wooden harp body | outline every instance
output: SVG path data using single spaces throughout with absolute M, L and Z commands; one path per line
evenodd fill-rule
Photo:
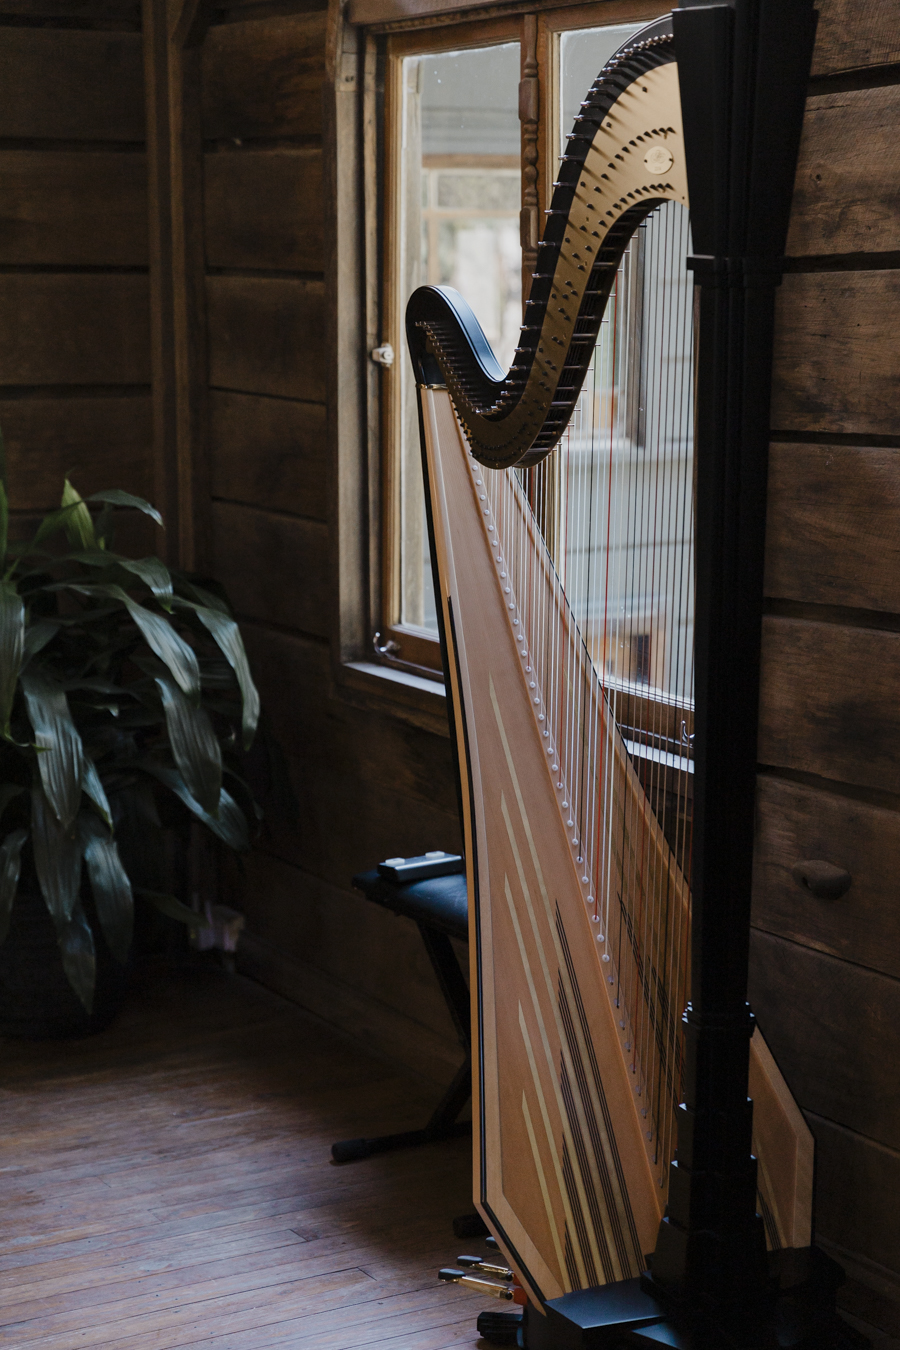
M 557 185 L 516 360 L 508 375 L 499 370 L 470 310 L 456 293 L 424 287 L 409 302 L 408 334 L 419 383 L 420 423 L 436 585 L 461 782 L 469 886 L 474 1044 L 475 1200 L 535 1307 L 574 1291 L 635 1278 L 646 1268 L 667 1205 L 685 1060 L 682 1014 L 691 996 L 690 694 L 684 670 L 676 695 L 646 697 L 647 688 L 663 678 L 638 644 L 638 673 L 618 670 L 605 648 L 616 625 L 589 633 L 590 607 L 561 540 L 579 509 L 579 473 L 534 470 L 588 413 L 609 418 L 595 381 L 583 394 L 601 326 L 620 297 L 624 258 L 643 223 L 689 206 L 680 95 L 670 19 L 650 25 L 612 59 L 589 92 Z M 752 1039 L 750 1072 L 759 1205 L 770 1248 L 805 1248 L 811 1241 L 812 1139 L 758 1031 Z M 628 491 L 643 533 L 629 547 L 643 552 L 671 522 L 673 499 L 682 510 L 694 490 L 693 470 L 661 468 L 657 433 L 643 429 L 642 454 L 656 457 L 656 473 L 639 472 Z M 690 404 L 694 337 L 689 304 L 678 357 L 683 406 Z M 693 567 L 684 565 L 684 544 L 679 555 L 681 603 L 692 609 Z M 684 740 L 680 755 L 660 723 L 661 707 Z M 606 544 L 590 545 L 609 571 L 611 516 L 606 510 Z M 668 276 L 647 277 L 645 256 L 641 304 Z M 648 363 L 645 354 L 619 350 L 615 360 Z M 688 251 L 686 234 L 670 243 L 669 257 Z M 669 819 L 661 805 L 675 795 Z

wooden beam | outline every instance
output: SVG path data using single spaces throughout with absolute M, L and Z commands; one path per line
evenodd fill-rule
M 211 15 L 210 0 L 144 0 L 145 76 L 147 106 L 150 219 L 151 314 L 154 414 L 154 473 L 156 497 L 169 526 L 164 549 L 169 560 L 191 570 L 204 566 L 206 552 L 207 486 L 205 306 L 203 235 L 200 47 Z

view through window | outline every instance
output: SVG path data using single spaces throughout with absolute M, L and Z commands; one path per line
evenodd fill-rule
M 533 472 L 531 499 L 541 502 L 539 521 L 600 678 L 687 707 L 693 697 L 693 524 L 692 287 L 683 261 L 690 250 L 687 212 L 672 203 L 654 212 L 634 236 L 622 260 L 581 397 L 558 451 Z M 412 290 L 424 283 L 453 285 L 471 305 L 503 369 L 509 367 L 517 344 L 522 312 L 520 240 L 521 135 L 517 112 L 520 65 L 520 43 L 511 42 L 403 57 L 398 232 L 401 313 Z M 412 368 L 405 348 L 398 354 L 401 414 L 398 420 L 399 620 L 404 628 L 435 638 L 437 630 L 425 521 L 416 399 Z M 543 109 L 552 122 L 546 132 L 561 153 L 585 95 L 609 57 L 642 26 L 621 24 L 559 32 L 549 46 L 556 98 Z
M 517 344 L 522 311 L 519 230 L 520 188 L 520 134 L 517 108 L 520 71 L 519 43 L 507 44 L 404 58 L 403 64 L 401 265 L 403 304 L 419 284 L 446 284 L 454 287 L 471 304 L 500 363 L 507 368 Z M 437 627 L 426 529 L 415 386 L 407 352 L 401 352 L 400 505 L 400 624 L 437 636 Z

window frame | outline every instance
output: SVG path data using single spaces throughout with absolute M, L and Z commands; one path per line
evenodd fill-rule
M 481 20 L 388 36 L 385 53 L 383 213 L 384 225 L 382 252 L 382 342 L 391 345 L 396 356 L 393 365 L 384 371 L 381 385 L 382 506 L 381 595 L 383 656 L 394 664 L 410 667 L 420 673 L 442 678 L 441 656 L 438 639 L 423 630 L 401 623 L 401 544 L 402 532 L 400 486 L 401 469 L 399 452 L 402 416 L 402 329 L 405 305 L 397 282 L 399 219 L 403 206 L 401 196 L 401 157 L 400 134 L 403 95 L 402 82 L 403 63 L 406 57 L 518 42 L 522 46 L 523 17 Z
M 402 60 L 407 56 L 517 41 L 520 45 L 520 118 L 530 110 L 526 86 L 530 81 L 537 95 L 536 122 L 521 121 L 522 205 L 527 205 L 528 165 L 535 164 L 537 238 L 541 234 L 558 162 L 559 126 L 558 52 L 560 35 L 573 29 L 651 21 L 671 8 L 658 0 L 590 0 L 578 4 L 517 6 L 483 15 L 473 10 L 383 23 L 365 30 L 365 72 L 363 120 L 369 131 L 366 177 L 366 216 L 375 211 L 379 224 L 377 242 L 367 261 L 368 348 L 390 344 L 396 354 L 393 366 L 370 368 L 368 387 L 369 462 L 376 474 L 370 514 L 375 536 L 370 556 L 374 659 L 395 674 L 406 671 L 412 678 L 443 681 L 439 640 L 426 632 L 400 623 L 400 465 L 399 446 L 403 305 L 396 282 L 396 225 L 400 203 L 399 127 L 402 114 Z M 523 305 L 527 296 L 537 251 L 523 251 Z

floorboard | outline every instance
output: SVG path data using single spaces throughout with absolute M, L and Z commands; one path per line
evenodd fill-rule
M 437 1282 L 435 1271 L 457 1254 L 450 1221 L 471 1210 L 468 1142 L 458 1140 L 337 1167 L 328 1158 L 333 1140 L 419 1126 L 434 1105 L 428 1090 L 362 1053 L 295 1007 L 247 980 L 206 964 L 158 965 L 141 977 L 124 1012 L 110 1030 L 83 1041 L 31 1043 L 0 1039 L 3 1203 L 0 1231 L 0 1346 L 24 1350 L 175 1350 L 202 1346 L 217 1350 L 356 1350 L 453 1350 L 483 1346 L 474 1328 L 481 1297 Z

